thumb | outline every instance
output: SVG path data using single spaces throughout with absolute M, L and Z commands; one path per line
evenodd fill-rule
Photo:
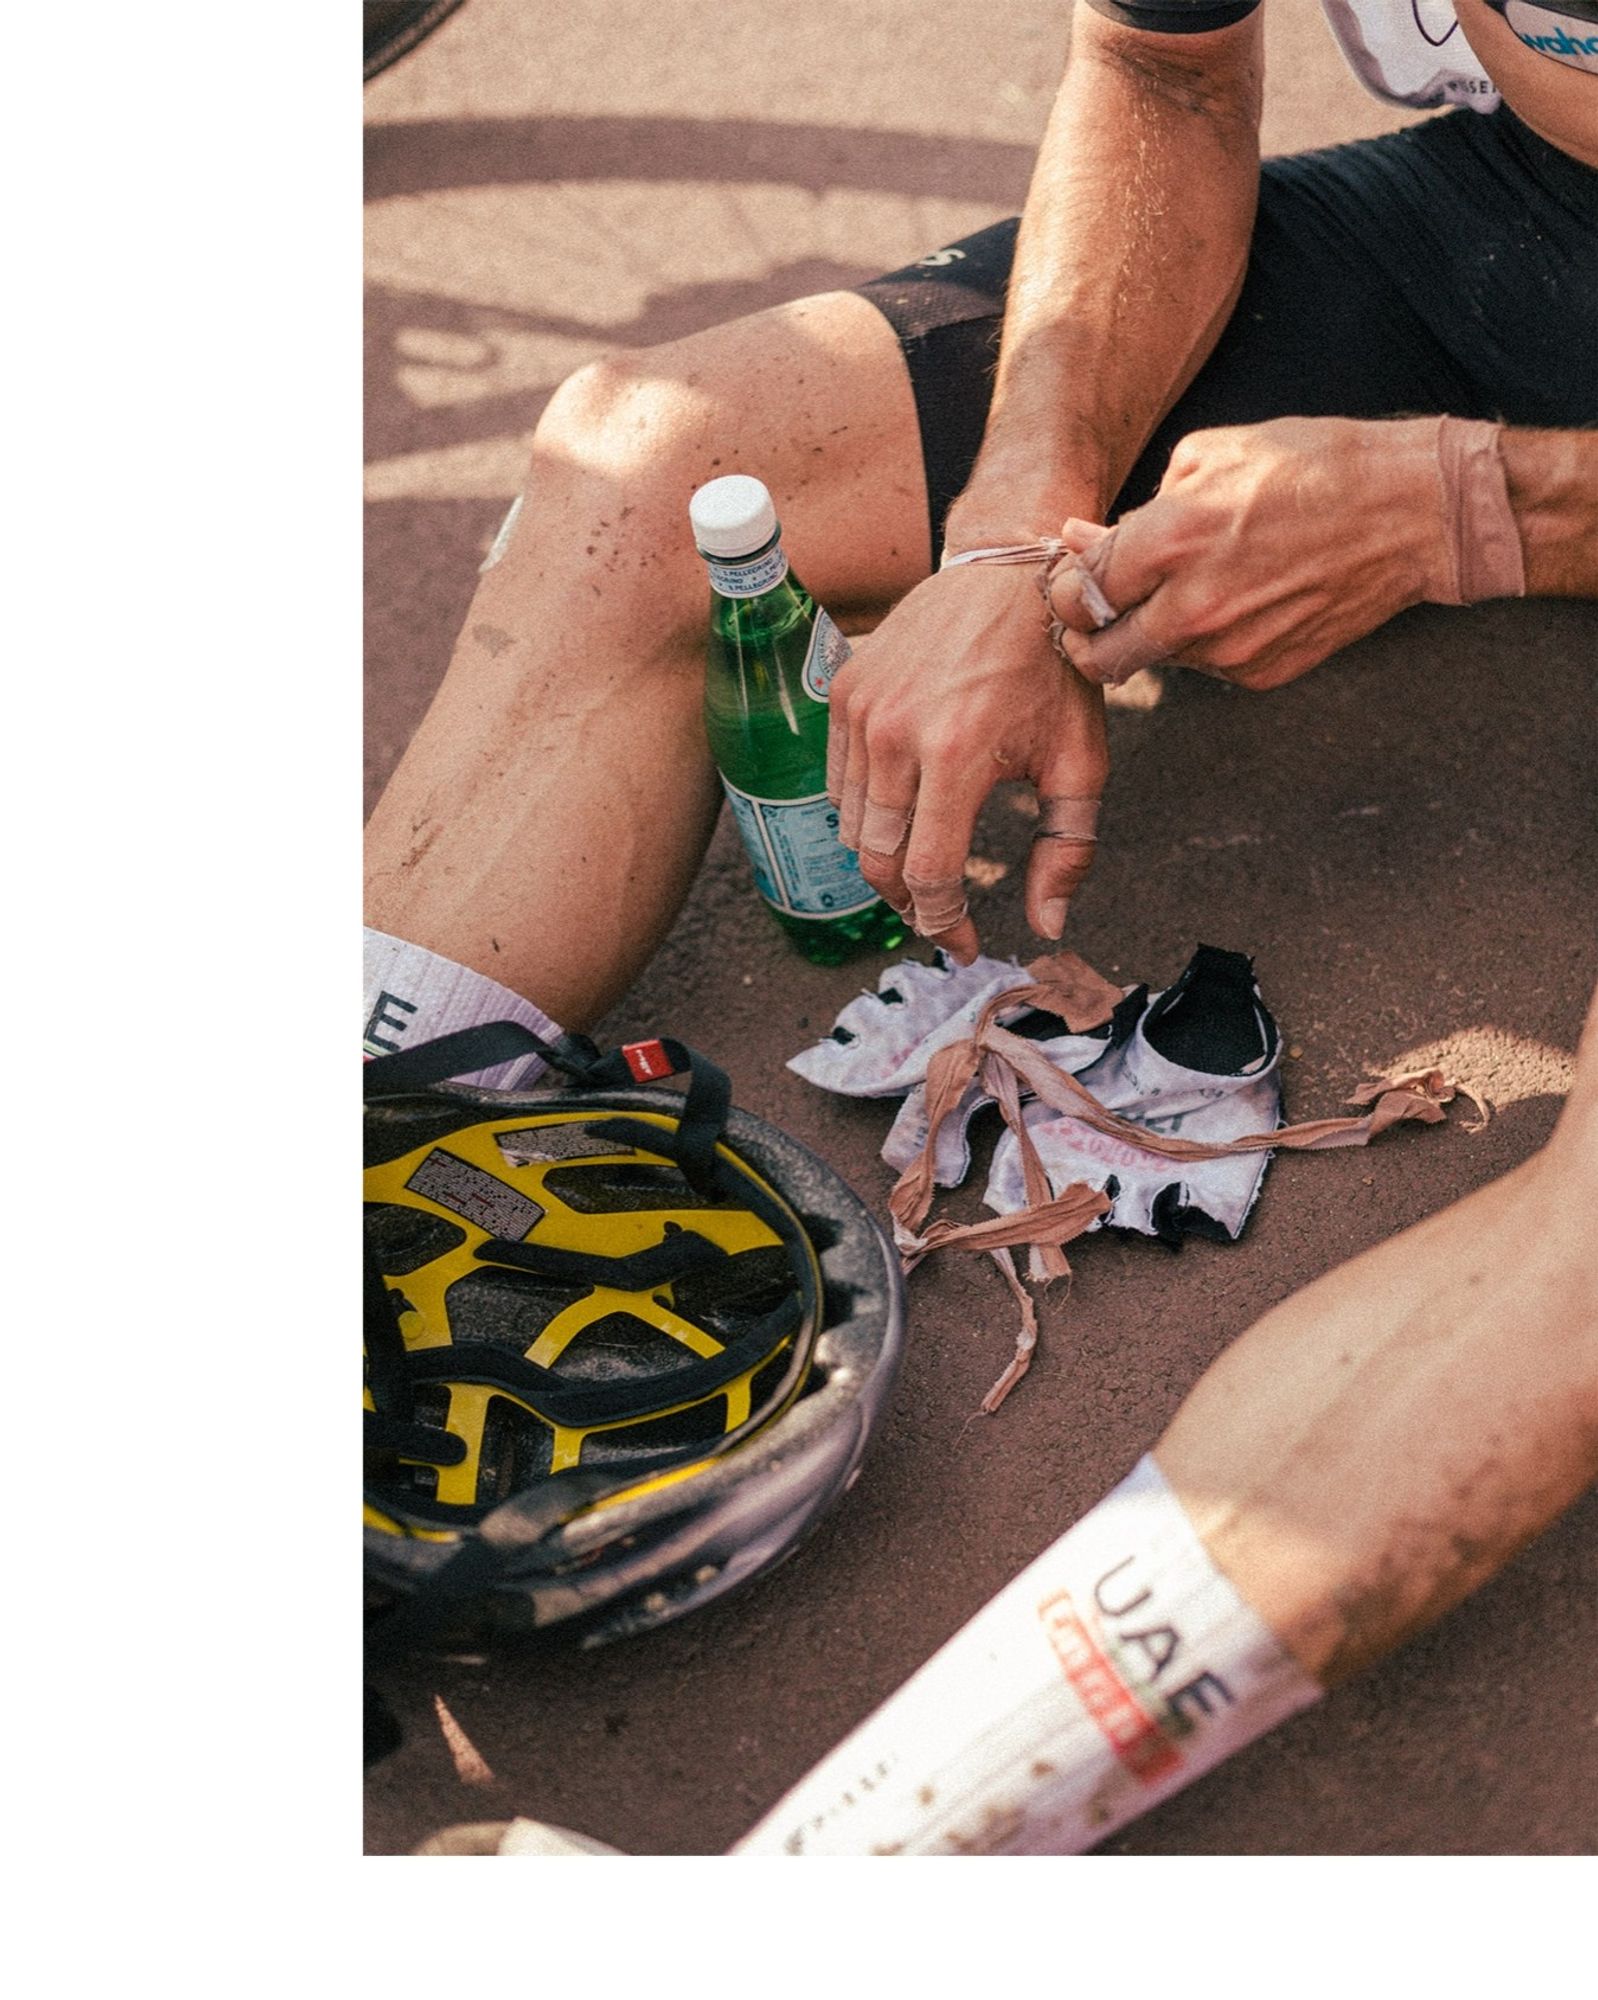
M 1102 702 L 1098 697 L 1076 717 L 1072 738 L 1050 759 L 1037 779 L 1039 814 L 1027 871 L 1026 915 L 1035 933 L 1055 941 L 1062 935 L 1070 904 L 1092 866 L 1096 851 L 1096 831 L 1100 800 L 1108 771 Z

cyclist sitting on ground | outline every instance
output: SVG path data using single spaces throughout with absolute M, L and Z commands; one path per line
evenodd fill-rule
M 961 960 L 979 945 L 960 886 L 976 812 L 999 779 L 1030 779 L 1045 805 L 1026 886 L 1029 923 L 1052 940 L 1092 859 L 1091 810 L 1107 778 L 1101 683 L 1165 659 L 1264 690 L 1296 677 L 1412 603 L 1508 594 L 1598 596 L 1598 76 L 1598 4 L 1585 0 L 1389 0 L 1325 0 L 1363 77 L 1402 101 L 1460 107 L 1382 138 L 1260 165 L 1261 29 L 1257 0 L 1091 0 L 1075 12 L 1071 52 L 1023 213 L 889 277 L 581 370 L 555 394 L 539 426 L 524 500 L 481 584 L 443 686 L 372 819 L 367 1041 L 385 1048 L 507 1013 L 539 1030 L 589 1025 L 625 990 L 673 920 L 702 857 L 720 799 L 700 723 L 703 572 L 682 527 L 689 493 L 722 470 L 757 469 L 776 495 L 788 544 L 816 596 L 855 624 L 881 621 L 833 683 L 831 732 L 844 829 L 870 882 Z M 1373 1262 L 1329 1278 L 1216 1365 L 1158 1459 L 1179 1513 L 1308 1675 L 1333 1679 L 1439 1613 L 1540 1527 L 1598 1470 L 1597 1361 L 1571 1321 L 1594 1281 L 1570 1181 L 1594 1182 L 1591 1080 L 1547 1155 L 1408 1238 L 1401 1272 Z M 1508 1300 L 1464 1293 L 1461 1237 L 1512 1245 L 1529 1275 Z M 1053 539 L 1067 544 L 1049 585 L 1069 665 L 1057 657 L 1030 566 L 940 559 Z M 1368 1364 L 1353 1397 L 1289 1338 L 1306 1315 Z M 1470 1409 L 1432 1396 L 1450 1343 L 1484 1399 Z M 1487 1476 L 1508 1437 L 1528 1476 L 1512 1491 Z M 1562 1197 L 1531 1197 L 1551 1173 Z

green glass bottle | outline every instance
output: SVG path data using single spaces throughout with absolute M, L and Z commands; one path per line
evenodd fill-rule
M 732 474 L 704 484 L 694 495 L 689 510 L 697 547 L 709 567 L 712 595 L 705 701 L 707 735 L 761 895 L 780 927 L 810 961 L 833 966 L 861 951 L 893 949 L 907 937 L 903 920 L 863 881 L 855 855 L 837 840 L 838 815 L 826 797 L 827 698 L 833 674 L 849 655 L 849 644 L 788 566 L 770 493 L 758 479 Z

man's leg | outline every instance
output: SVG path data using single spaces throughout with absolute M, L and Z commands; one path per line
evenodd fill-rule
M 916 412 L 898 342 L 879 312 L 856 295 L 842 292 L 784 307 L 657 349 L 610 358 L 581 371 L 558 390 L 538 427 L 521 511 L 502 559 L 484 574 L 441 689 L 372 817 L 368 835 L 367 922 L 524 993 L 565 1028 L 585 1027 L 620 995 L 666 934 L 704 854 L 719 797 L 699 715 L 709 588 L 687 526 L 688 499 L 699 482 L 735 470 L 759 475 L 773 490 L 794 567 L 820 600 L 846 621 L 878 615 L 928 572 L 927 506 Z
M 1079 1852 L 1100 1841 L 1445 1613 L 1551 1522 L 1598 1476 L 1598 1247 L 1589 1219 L 1598 1200 L 1598 998 L 1594 998 L 1570 1099 L 1550 1143 L 1522 1168 L 1320 1279 L 1265 1315 L 1211 1366 L 1136 1472 L 1030 1565 L 736 1844 L 733 1853 Z M 520 1821 L 511 1830 L 454 1829 L 427 1850 L 533 1854 L 559 1851 L 571 1837 Z
M 1571 1095 L 1549 1144 L 1524 1166 L 1320 1279 L 1264 1316 L 1211 1366 L 1186 1400 L 1153 1454 L 1216 1563 L 1322 1686 L 1336 1684 L 1431 1623 L 1495 1572 L 1598 1477 L 1598 1245 L 1590 1219 L 1598 1202 L 1598 996 L 1594 996 Z
M 1594 999 L 1570 1100 L 1550 1144 L 1524 1167 L 1322 1278 L 1263 1317 L 1207 1371 L 1140 1468 L 1033 1563 L 778 1805 L 734 1851 L 820 1853 L 1084 1850 L 1442 1615 L 1548 1524 L 1598 1475 L 1598 1251 L 1589 1218 L 1598 1196 L 1598 999 Z

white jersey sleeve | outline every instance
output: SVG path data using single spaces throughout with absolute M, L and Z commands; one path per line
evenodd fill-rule
M 1500 96 L 1459 28 L 1452 0 L 1321 0 L 1335 38 L 1355 74 L 1370 91 L 1388 101 L 1423 108 L 1462 103 L 1485 112 L 1496 108 Z M 1252 13 L 1259 0 L 1087 0 L 1094 10 L 1123 25 L 1165 34 L 1198 34 L 1228 26 Z M 1579 4 L 1579 0 L 1552 0 L 1552 4 Z
M 1484 113 L 1496 109 L 1500 96 L 1460 29 L 1452 0 L 1321 0 L 1335 38 L 1352 70 L 1366 88 L 1386 101 L 1423 108 L 1462 103 Z

